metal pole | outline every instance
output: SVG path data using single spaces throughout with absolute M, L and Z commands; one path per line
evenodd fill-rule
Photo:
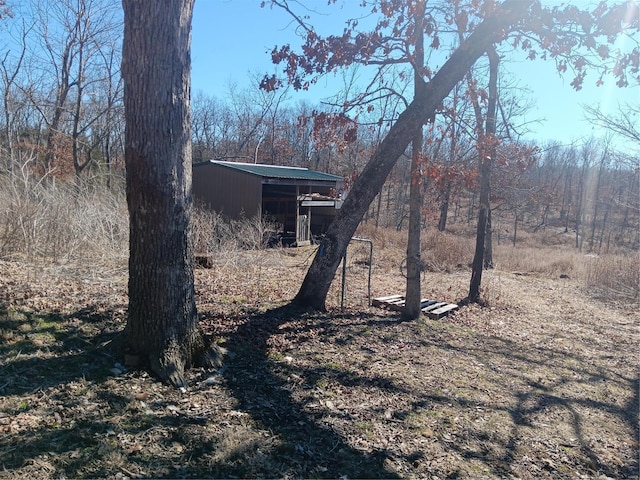
M 347 254 L 346 249 L 343 257 L 342 272 L 342 280 L 341 301 L 341 311 L 345 310 L 344 309 L 344 304 L 346 288 L 346 264 Z
M 371 282 L 372 268 L 373 246 L 373 242 L 371 239 L 356 237 L 354 237 L 350 240 L 354 241 L 358 241 L 368 243 L 370 248 L 370 253 L 368 273 L 368 301 L 369 307 L 371 304 Z M 344 273 L 343 276 L 344 278 Z
M 368 243 L 370 247 L 369 265 L 368 272 L 368 301 L 369 307 L 371 304 L 371 281 L 372 269 L 373 247 L 373 243 L 371 239 L 362 238 L 358 237 L 352 237 L 351 241 L 356 241 Z M 346 293 L 346 269 L 347 253 L 345 249 L 345 253 L 343 257 L 342 272 L 342 279 L 341 302 L 341 310 L 344 311 L 344 304 Z

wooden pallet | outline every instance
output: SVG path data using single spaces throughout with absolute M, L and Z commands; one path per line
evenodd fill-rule
M 456 304 L 450 304 L 446 302 L 441 302 L 433 300 L 423 299 L 421 301 L 421 309 L 429 318 L 438 319 L 443 317 L 456 310 L 459 306 Z M 372 299 L 372 305 L 383 308 L 388 308 L 397 311 L 401 311 L 405 304 L 405 297 L 401 295 L 392 295 L 390 296 L 380 297 Z

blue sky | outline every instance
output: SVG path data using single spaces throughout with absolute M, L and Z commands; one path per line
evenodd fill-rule
M 289 43 L 294 47 L 299 45 L 291 20 L 287 14 L 279 9 L 260 8 L 260 0 L 196 0 L 193 23 L 192 54 L 192 92 L 202 91 L 224 100 L 232 83 L 241 88 L 250 87 L 250 73 L 256 76 L 275 72 L 269 53 L 274 46 Z M 581 104 L 601 107 L 603 111 L 612 112 L 616 110 L 618 103 L 640 103 L 640 87 L 619 89 L 610 77 L 603 86 L 595 87 L 596 75 L 587 76 L 584 89 L 577 92 L 570 87 L 571 77 L 561 78 L 552 63 L 526 61 L 523 56 L 505 65 L 521 87 L 525 89 L 524 96 L 535 104 L 526 117 L 526 121 L 545 120 L 540 123 L 529 123 L 530 137 L 543 141 L 556 140 L 566 143 L 602 134 L 585 122 Z M 363 11 L 357 7 L 357 0 L 345 0 L 327 8 L 327 0 L 305 0 L 304 4 L 312 8 L 313 24 L 320 33 L 341 33 L 349 13 Z M 339 85 L 338 81 L 330 79 L 311 87 L 308 92 L 290 92 L 289 101 L 308 100 L 314 103 L 335 93 Z M 299 5 L 290 2 L 297 12 L 304 12 Z

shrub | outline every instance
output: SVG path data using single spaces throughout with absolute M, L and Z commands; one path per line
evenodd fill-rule
M 109 190 L 100 183 L 100 179 L 85 179 L 77 183 L 58 181 L 48 177 L 38 178 L 32 175 L 28 161 L 12 172 L 0 177 L 0 258 L 25 258 L 32 261 L 38 259 L 59 262 L 77 256 L 88 256 L 106 258 L 124 258 L 128 244 L 128 218 L 122 181 L 114 190 Z
M 192 219 L 192 231 L 195 251 L 201 254 L 214 254 L 234 252 L 244 250 L 257 250 L 265 248 L 269 241 L 270 233 L 275 231 L 275 225 L 270 221 L 256 217 L 233 220 L 227 220 L 220 214 L 203 207 L 195 207 Z
M 630 255 L 614 255 L 594 256 L 588 255 L 583 257 L 584 272 L 583 277 L 583 282 L 588 291 L 600 297 L 632 302 L 640 302 L 640 251 Z
M 422 255 L 425 268 L 430 271 L 440 271 L 449 272 L 461 269 L 467 269 L 473 258 L 474 246 L 474 241 L 469 238 L 465 238 L 448 233 L 435 230 L 430 230 L 423 234 L 422 245 Z

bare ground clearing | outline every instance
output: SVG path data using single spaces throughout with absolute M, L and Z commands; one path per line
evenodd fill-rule
M 294 295 L 305 271 L 310 250 L 252 252 L 196 273 L 198 306 L 204 328 L 230 351 L 222 372 L 190 371 L 190 390 L 182 393 L 158 383 L 145 373 L 124 368 L 112 350 L 126 319 L 126 269 L 122 266 L 36 266 L 0 261 L 0 478 L 276 477 L 299 478 L 638 478 L 638 306 L 608 304 L 590 297 L 571 281 L 493 271 L 484 278 L 491 307 L 468 306 L 441 321 L 400 322 L 397 314 L 366 306 L 364 268 L 349 285 L 346 311 L 339 310 L 339 280 L 330 298 L 333 307 L 325 315 L 278 308 Z M 462 298 L 468 286 L 469 272 L 425 274 L 424 295 L 450 301 Z M 403 279 L 396 271 L 375 268 L 373 280 L 373 296 L 402 293 Z

